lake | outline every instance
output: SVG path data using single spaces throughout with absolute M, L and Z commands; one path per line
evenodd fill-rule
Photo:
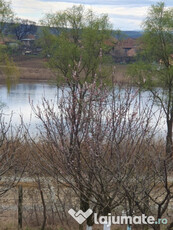
M 31 124 L 32 131 L 35 130 L 35 125 L 40 123 L 38 119 L 37 119 L 33 113 L 31 108 L 30 101 L 33 101 L 36 106 L 37 104 L 41 105 L 42 98 L 44 97 L 49 100 L 51 100 L 55 102 L 57 101 L 57 96 L 58 96 L 60 92 L 55 85 L 52 85 L 46 82 L 33 83 L 31 82 L 28 83 L 24 82 L 25 83 L 20 83 L 14 86 L 12 86 L 10 91 L 9 93 L 5 84 L 1 84 L 0 87 L 0 101 L 4 104 L 3 111 L 6 121 L 8 121 L 10 117 L 10 114 L 13 113 L 13 124 L 19 124 L 20 122 L 21 116 L 22 116 L 25 123 L 27 124 Z M 151 101 L 149 100 L 150 96 L 149 92 L 142 92 L 141 94 L 141 98 L 142 104 L 151 104 Z M 160 121 L 159 127 L 162 131 L 160 132 L 165 133 L 165 118 Z M 156 104 L 153 108 L 153 112 L 154 112 L 158 110 L 158 106 Z M 136 90 L 135 87 L 134 90 Z M 157 117 L 157 112 L 156 115 Z

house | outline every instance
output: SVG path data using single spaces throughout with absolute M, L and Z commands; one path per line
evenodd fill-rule
M 108 39 L 104 42 L 105 44 L 106 45 L 112 48 L 116 46 L 115 45 L 119 42 L 118 41 L 116 38 L 112 37 Z
M 126 39 L 120 42 L 119 45 L 120 48 L 123 49 L 125 56 L 128 56 L 133 54 L 134 57 L 136 54 L 135 49 L 137 46 L 137 44 L 136 39 L 129 38 L 127 39 Z M 133 50 L 133 52 L 129 52 L 131 51 Z
M 14 49 L 18 49 L 19 48 L 19 44 L 18 41 L 17 41 L 14 39 L 9 37 L 5 37 L 2 39 L 0 39 L 0 45 L 3 45 L 9 48 Z
M 118 62 L 126 63 L 129 62 L 134 61 L 137 54 L 138 46 L 138 39 L 128 38 L 118 42 L 117 43 L 114 47 L 114 48 L 111 52 L 111 54 L 115 61 Z
M 0 40 L 0 45 L 5 45 L 5 42 L 2 40 Z
M 26 38 L 21 39 L 21 43 L 22 42 L 24 46 L 29 47 L 31 47 L 34 43 L 35 39 L 35 35 L 30 34 L 25 37 Z

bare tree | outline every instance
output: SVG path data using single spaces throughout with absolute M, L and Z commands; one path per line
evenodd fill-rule
M 17 18 L 14 21 L 14 23 L 13 30 L 18 40 L 20 40 L 26 37 L 27 35 L 32 34 L 34 35 L 36 33 L 37 29 L 36 22 L 25 19 Z
M 20 181 L 21 177 L 24 172 L 25 167 L 27 163 L 27 155 L 25 155 L 26 151 L 26 149 L 23 126 L 22 124 L 17 127 L 12 126 L 12 115 L 9 121 L 6 121 L 4 117 L 3 113 L 1 110 L 0 117 L 0 196 L 4 195 L 7 191 L 13 187 Z
M 60 183 L 68 186 L 73 189 L 76 195 L 80 200 L 80 209 L 85 211 L 91 208 L 99 213 L 97 215 L 107 215 L 115 210 L 123 204 L 128 197 L 127 191 L 124 190 L 126 182 L 131 181 L 132 175 L 138 176 L 137 172 L 133 172 L 135 164 L 138 160 L 138 156 L 142 155 L 146 150 L 146 146 L 151 145 L 157 126 L 157 122 L 152 128 L 150 123 L 152 118 L 152 106 L 145 107 L 142 112 L 143 116 L 138 114 L 137 92 L 133 92 L 130 88 L 125 90 L 114 87 L 112 91 L 102 85 L 98 86 L 95 82 L 91 84 L 86 83 L 82 86 L 78 84 L 71 84 L 72 89 L 66 88 L 62 88 L 60 98 L 57 104 L 44 99 L 41 107 L 32 105 L 32 108 L 36 115 L 42 122 L 39 131 L 40 138 L 38 142 L 31 140 L 35 147 L 35 158 L 39 161 L 39 166 L 44 172 L 53 177 Z M 93 226 L 93 221 L 92 216 L 86 221 L 88 226 Z M 75 83 L 76 77 L 74 73 L 73 78 Z M 130 190 L 134 184 L 128 186 Z

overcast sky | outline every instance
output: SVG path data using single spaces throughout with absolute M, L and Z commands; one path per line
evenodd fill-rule
M 12 7 L 18 17 L 30 19 L 38 22 L 42 18 L 45 13 L 50 12 L 55 12 L 59 10 L 63 10 L 75 4 L 84 4 L 87 8 L 91 8 L 97 13 L 107 13 L 115 29 L 128 30 L 141 30 L 140 26 L 147 13 L 147 8 L 158 1 L 154 0 L 59 0 L 61 1 L 53 0 L 12 0 Z M 173 0 L 165 0 L 165 4 L 169 7 L 173 7 Z

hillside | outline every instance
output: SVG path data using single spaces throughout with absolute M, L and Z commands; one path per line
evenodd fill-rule
M 142 36 L 143 32 L 141 31 L 123 31 L 121 32 L 127 36 L 127 37 L 132 38 L 138 38 Z
M 142 36 L 143 32 L 141 31 L 121 31 L 122 34 L 127 38 L 140 38 L 138 37 Z M 3 30 L 5 35 L 10 35 L 15 36 L 15 32 L 14 28 L 17 27 L 13 24 L 8 24 L 8 23 L 5 25 Z M 35 27 L 34 31 L 34 35 L 38 36 L 36 37 L 39 38 L 41 36 L 42 32 L 42 31 L 44 27 L 40 26 L 33 26 Z M 52 27 L 51 29 L 50 27 L 50 32 L 53 34 L 57 34 L 58 32 L 58 30 L 57 29 Z M 32 30 L 28 30 L 28 34 L 32 34 L 33 32 L 33 27 Z M 23 25 L 24 28 L 27 25 Z M 22 24 L 21 26 L 20 30 L 22 28 Z M 113 33 L 115 32 L 117 31 L 113 31 Z

